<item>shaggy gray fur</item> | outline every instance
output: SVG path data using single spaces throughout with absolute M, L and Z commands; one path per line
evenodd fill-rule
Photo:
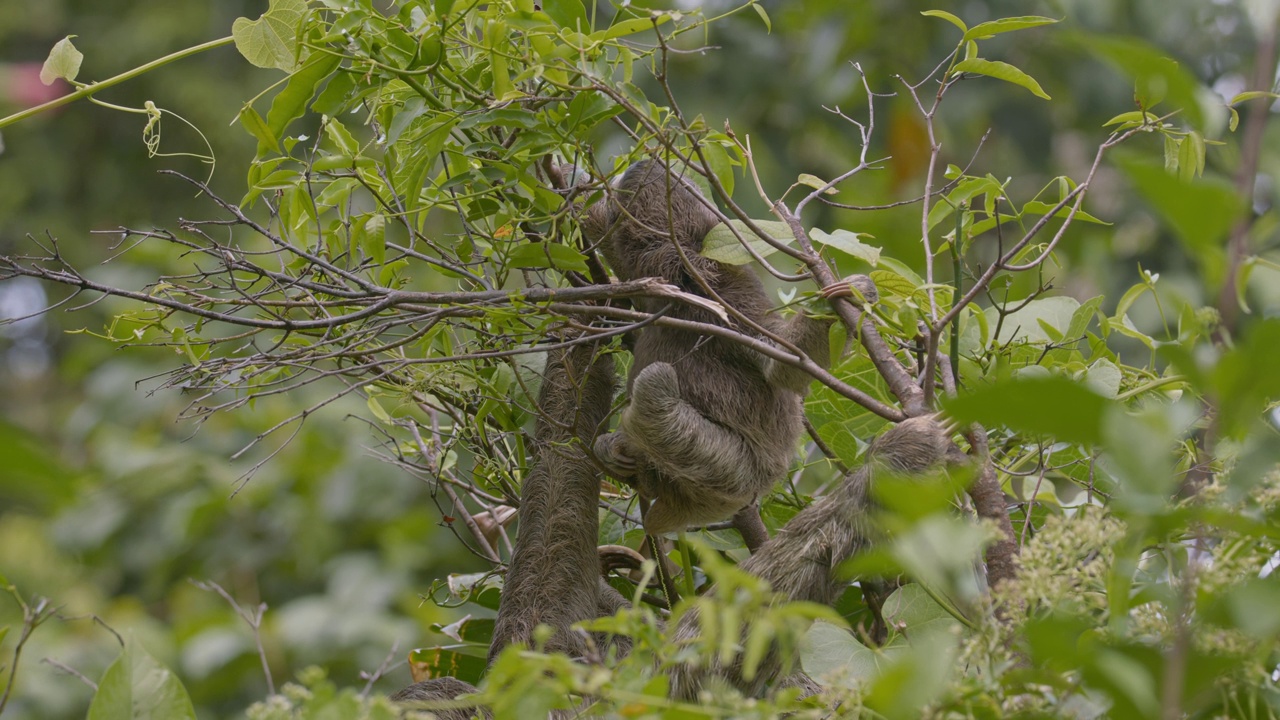
M 633 482 L 644 499 L 653 501 L 642 521 L 650 535 L 669 532 L 728 518 L 763 494 L 790 466 L 802 427 L 801 396 L 811 378 L 805 372 L 775 362 L 735 342 L 670 327 L 650 326 L 638 331 L 629 383 L 630 400 L 617 431 L 597 439 L 594 450 L 613 476 Z M 584 234 L 599 246 L 622 280 L 659 277 L 689 293 L 713 297 L 796 346 L 822 366 L 829 360 L 828 331 L 831 321 L 798 313 L 787 321 L 769 312 L 770 302 L 759 279 L 749 268 L 720 263 L 698 255 L 706 235 L 719 221 L 696 189 L 656 161 L 642 161 L 629 168 L 616 189 L 589 209 L 583 223 Z M 665 314 L 671 317 L 710 323 L 720 322 L 709 310 L 675 302 Z M 657 312 L 669 303 L 663 299 L 641 299 L 635 302 L 641 311 Z M 873 301 L 875 286 L 863 275 L 854 282 Z

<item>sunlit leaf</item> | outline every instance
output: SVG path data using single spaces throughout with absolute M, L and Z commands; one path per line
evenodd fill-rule
M 195 720 L 196 714 L 188 693 L 176 675 L 149 655 L 142 647 L 130 639 L 118 657 L 108 668 L 95 693 L 88 712 L 87 720 Z
M 1228 104 L 1232 106 L 1255 99 L 1266 98 L 1273 100 L 1280 99 L 1280 94 L 1264 91 L 1246 91 L 1238 94 L 1231 99 Z
M 1044 91 L 1036 80 L 1015 66 L 999 61 L 993 61 L 981 58 L 971 58 L 958 63 L 954 69 L 954 73 L 972 73 L 991 77 L 1015 84 L 1028 90 L 1038 97 L 1047 100 L 1052 99 Z
M 962 33 L 968 31 L 967 25 L 958 17 L 948 12 L 941 10 L 930 10 L 921 12 L 922 16 L 935 17 L 943 19 L 960 29 Z
M 1056 23 L 1060 20 L 1041 16 L 1022 16 L 1020 17 L 1010 17 L 982 23 L 967 30 L 964 36 L 964 41 L 986 39 L 999 34 Z
M 1147 125 L 1157 125 L 1159 122 L 1159 117 L 1152 113 L 1144 111 L 1133 111 L 1118 115 L 1103 123 L 1103 127 L 1114 125 L 1136 126 Z
M 51 85 L 56 79 L 63 79 L 69 81 L 74 81 L 79 71 L 84 56 L 75 47 L 71 40 L 76 36 L 70 35 L 55 43 L 43 65 L 39 75 L 41 82 L 46 85 Z
M 669 14 L 656 12 L 650 17 L 634 18 L 617 22 L 603 33 L 603 40 L 611 40 L 652 29 L 668 22 L 670 18 Z
M 764 7 L 758 2 L 752 4 L 753 9 L 755 10 L 765 25 L 767 34 L 771 34 L 772 25 L 768 14 Z
M 723 187 L 726 193 L 731 196 L 733 192 L 735 180 L 733 169 L 729 156 L 725 148 L 718 143 L 709 142 L 702 145 L 704 155 L 716 178 Z
M 862 243 L 861 238 L 872 237 L 864 233 L 858 233 L 838 228 L 829 234 L 821 229 L 815 228 L 809 232 L 810 237 L 814 242 L 828 246 L 854 257 L 865 261 L 874 267 L 879 261 L 881 252 L 880 248 Z
M 1000 325 L 1000 332 L 994 340 L 998 345 L 1016 339 L 1033 343 L 1042 343 L 1055 342 L 1065 335 L 1080 304 L 1077 300 L 1066 295 L 1035 299 L 1013 312 L 1007 314 Z M 990 326 L 994 328 L 997 324 L 998 314 L 996 308 L 988 308 L 986 312 Z M 1053 330 L 1052 335 L 1045 330 L 1046 325 Z
M 292 72 L 298 68 L 297 60 L 299 53 L 297 35 L 301 22 L 307 11 L 306 0 L 271 0 L 267 11 L 255 21 L 240 17 L 235 20 L 232 27 L 232 33 L 237 49 L 250 63 L 263 68 L 272 68 Z
M 828 195 L 839 193 L 834 187 L 826 187 L 827 182 L 811 174 L 803 173 L 797 177 L 797 183 L 810 187 L 816 190 L 827 188 L 823 192 Z
M 766 257 L 778 251 L 773 245 L 758 237 L 741 220 L 729 220 L 732 229 L 723 223 L 712 228 L 705 237 L 700 255 L 730 265 L 744 265 L 752 263 L 754 259 L 734 234 L 733 229 L 737 230 L 752 249 L 762 257 Z M 753 222 L 776 241 L 783 244 L 790 244 L 793 239 L 790 228 L 783 222 L 756 220 Z

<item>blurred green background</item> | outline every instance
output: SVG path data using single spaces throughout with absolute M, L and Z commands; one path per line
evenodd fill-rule
M 233 717 L 266 692 L 250 630 L 220 598 L 191 586 L 188 578 L 216 581 L 245 605 L 268 604 L 264 643 L 277 683 L 309 664 L 322 665 L 340 684 L 362 684 L 358 674 L 427 641 L 429 625 L 449 616 L 420 597 L 437 577 L 485 568 L 453 541 L 427 486 L 375 458 L 380 439 L 355 417 L 369 412 L 351 397 L 310 419 L 294 441 L 268 460 L 281 438 L 231 460 L 257 433 L 307 406 L 305 397 L 279 397 L 196 424 L 176 420 L 187 401 L 176 389 L 151 392 L 183 358 L 157 349 L 127 349 L 76 330 L 102 333 L 125 304 L 108 300 L 73 314 L 60 311 L 0 328 L 0 572 L 25 593 L 50 597 L 62 610 L 30 643 L 7 718 L 83 717 L 92 689 L 39 659 L 48 658 L 96 679 L 117 653 L 116 641 L 92 619 L 136 637 L 185 681 L 203 718 Z M 1038 79 L 1055 101 L 1047 103 L 1006 82 L 966 81 L 950 95 L 938 119 L 944 162 L 965 166 L 987 128 L 992 130 L 972 169 L 1016 178 L 1010 194 L 1026 201 L 1055 175 L 1082 176 L 1106 132 L 1101 123 L 1134 107 L 1130 82 L 1073 41 L 1078 34 L 1135 36 L 1176 59 L 1209 89 L 1227 98 L 1244 89 L 1256 47 L 1244 0 L 966 0 L 812 0 L 803 3 L 766 1 L 772 33 L 749 11 L 716 25 L 703 44 L 687 42 L 671 67 L 674 90 L 686 113 L 750 136 L 768 188 L 780 191 L 801 171 L 828 179 L 858 163 L 858 130 L 827 108 L 864 117 L 867 103 L 854 62 L 861 64 L 877 94 L 900 91 L 893 74 L 919 78 L 955 45 L 956 28 L 918 12 L 943 8 L 972 24 L 1007 15 L 1040 14 L 1066 18 L 1063 25 L 993 40 L 983 54 L 1017 64 Z M 203 178 L 208 169 L 194 158 L 148 158 L 141 138 L 145 117 L 80 103 L 5 129 L 0 157 L 0 251 L 31 247 L 25 235 L 57 238 L 64 253 L 86 268 L 112 256 L 115 239 L 90 230 L 174 226 L 179 218 L 216 218 L 214 207 L 161 168 Z M 0 0 L 0 115 L 39 100 L 33 77 L 54 42 L 70 34 L 85 57 L 80 80 L 103 79 L 168 53 L 226 35 L 237 16 L 255 17 L 267 8 L 262 1 Z M 1131 192 L 1120 172 L 1106 165 L 1085 208 L 1114 225 L 1075 227 L 1044 277 L 1057 291 L 1083 299 L 1105 293 L 1112 306 L 1143 268 L 1159 273 L 1166 300 L 1214 305 L 1216 288 L 1204 288 L 1183 248 Z M 230 46 L 171 65 L 102 95 L 107 102 L 139 108 L 147 99 L 188 119 L 207 136 L 218 157 L 211 186 L 224 197 L 240 198 L 255 142 L 233 121 L 243 102 L 280 77 L 249 66 Z M 880 98 L 871 158 L 894 157 L 884 170 L 864 173 L 838 199 L 865 206 L 918 196 L 929 149 L 924 125 L 908 97 Z M 890 256 L 920 267 L 918 206 L 875 212 L 817 210 L 809 223 L 871 233 Z M 20 317 L 66 297 L 63 290 L 18 279 L 0 284 L 0 317 Z M 138 288 L 172 268 L 168 258 L 134 254 L 131 264 L 95 268 L 101 278 Z M 1255 207 L 1262 212 L 1276 205 L 1280 125 L 1270 124 Z M 1227 143 L 1210 149 L 1206 173 L 1231 177 L 1239 160 L 1238 137 L 1226 133 L 1224 112 L 1209 136 Z M 1275 273 L 1258 269 L 1248 294 L 1257 315 L 1280 315 L 1280 282 Z M 204 152 L 196 133 L 166 118 L 162 151 Z M 1144 298 L 1130 313 L 1141 327 L 1160 323 L 1154 303 Z M 737 199 L 761 217 L 766 211 L 746 181 L 738 184 Z M 403 665 L 374 688 L 385 693 L 409 682 Z M 679 8 L 714 14 L 730 3 L 683 1 Z M 1278 240 L 1274 228 L 1253 246 L 1274 259 Z M 0 597 L 0 626 L 16 622 L 16 605 Z M 618 137 L 601 137 L 602 158 L 625 149 Z M 267 461 L 238 495 L 239 478 L 262 460 Z

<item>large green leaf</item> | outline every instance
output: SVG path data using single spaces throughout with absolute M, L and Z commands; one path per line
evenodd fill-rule
M 872 237 L 864 233 L 858 233 L 838 228 L 829 234 L 819 228 L 815 228 L 810 231 L 810 237 L 813 241 L 841 251 L 851 256 L 862 260 L 873 266 L 878 264 L 880 258 L 881 248 L 865 244 L 860 240 L 864 237 Z
M 823 621 L 816 621 L 805 634 L 801 648 L 801 665 L 805 672 L 820 683 L 841 686 L 853 687 L 874 677 L 882 665 L 888 663 L 891 658 L 903 654 L 906 650 L 905 645 L 900 643 L 894 646 L 872 649 L 863 644 L 846 629 Z
M 1003 426 L 1024 434 L 1048 436 L 1060 441 L 1093 444 L 1101 441 L 1103 416 L 1111 402 L 1081 384 L 1060 376 L 1012 378 L 945 401 L 944 406 L 946 413 L 960 423 L 979 422 L 989 426 Z
M 307 104 L 315 94 L 317 85 L 330 75 L 340 62 L 340 57 L 326 53 L 316 53 L 293 74 L 284 88 L 273 100 L 266 119 L 266 124 L 273 138 L 278 140 L 282 138 L 289 123 L 302 115 Z M 259 148 L 259 156 L 263 155 L 265 150 L 261 142 Z
M 1218 432 L 1229 437 L 1240 437 L 1259 418 L 1266 404 L 1280 399 L 1280 375 L 1277 371 L 1277 360 L 1280 356 L 1280 319 L 1272 318 L 1249 327 L 1241 343 L 1220 359 L 1211 376 L 1218 400 Z
M 701 255 L 716 261 L 733 265 L 745 265 L 755 261 L 751 254 L 746 250 L 730 228 L 721 222 L 710 230 L 704 239 Z M 775 247 L 757 236 L 741 220 L 731 220 L 729 224 L 740 233 L 749 246 L 763 258 L 778 251 Z M 784 222 L 755 220 L 755 224 L 777 242 L 790 245 L 793 238 L 790 229 Z
M 237 49 L 250 62 L 258 67 L 278 69 L 293 73 L 298 67 L 299 50 L 297 33 L 302 20 L 307 12 L 306 0 L 271 0 L 268 10 L 257 21 L 241 17 L 235 20 L 232 27 L 232 33 Z
M 581 0 L 544 0 L 542 7 L 544 12 L 560 27 L 579 32 L 585 33 L 590 31 L 590 26 L 585 8 Z
M 175 675 L 152 657 L 131 638 L 118 657 L 107 669 L 94 696 L 87 716 L 88 720 L 195 720 L 196 716 L 191 700 L 185 688 Z
M 998 344 L 1003 344 L 1015 339 L 1032 343 L 1045 343 L 1056 342 L 1062 339 L 1070 329 L 1075 314 L 1081 304 L 1073 298 L 1065 296 L 1056 296 L 1036 299 L 1006 316 L 1000 326 L 998 336 L 993 340 Z M 995 308 L 988 308 L 986 312 L 988 325 L 992 328 L 996 327 L 999 314 Z
M 1136 38 L 1079 33 L 1073 36 L 1074 41 L 1085 47 L 1087 51 L 1105 61 L 1133 79 L 1137 96 L 1145 110 L 1167 100 L 1168 105 L 1156 114 L 1161 115 L 1179 109 L 1184 117 L 1194 127 L 1203 128 L 1205 121 L 1205 111 L 1200 99 L 1200 85 L 1193 75 L 1158 49 Z
M 1198 259 L 1212 280 L 1223 272 L 1223 241 L 1244 209 L 1244 204 L 1230 183 L 1217 177 L 1204 177 L 1188 181 L 1169 174 L 1162 165 L 1128 156 L 1120 156 L 1118 162 L 1143 197 L 1170 226 L 1189 252 Z

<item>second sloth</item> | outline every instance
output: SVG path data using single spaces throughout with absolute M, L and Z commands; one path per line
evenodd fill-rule
M 802 398 L 811 376 L 732 341 L 677 328 L 651 325 L 638 332 L 628 384 L 630 404 L 623 412 L 617 431 L 597 438 L 595 452 L 612 476 L 634 483 L 641 497 L 652 502 L 642 521 L 648 534 L 661 534 L 726 519 L 761 496 L 789 468 L 802 427 Z M 691 185 L 654 160 L 632 164 L 616 188 L 589 209 L 582 223 L 585 236 L 599 247 L 621 280 L 660 277 L 683 291 L 717 300 L 793 345 L 825 368 L 829 357 L 828 331 L 832 321 L 799 313 L 786 320 L 769 312 L 772 306 L 758 277 L 748 268 L 718 262 L 699 255 L 705 236 L 719 221 L 706 199 Z M 850 296 L 854 286 L 868 303 L 876 300 L 876 288 L 869 278 L 858 275 L 823 291 L 827 297 Z M 705 309 L 676 302 L 665 314 L 670 317 L 714 324 L 719 320 Z M 669 300 L 638 299 L 638 310 L 658 313 Z

